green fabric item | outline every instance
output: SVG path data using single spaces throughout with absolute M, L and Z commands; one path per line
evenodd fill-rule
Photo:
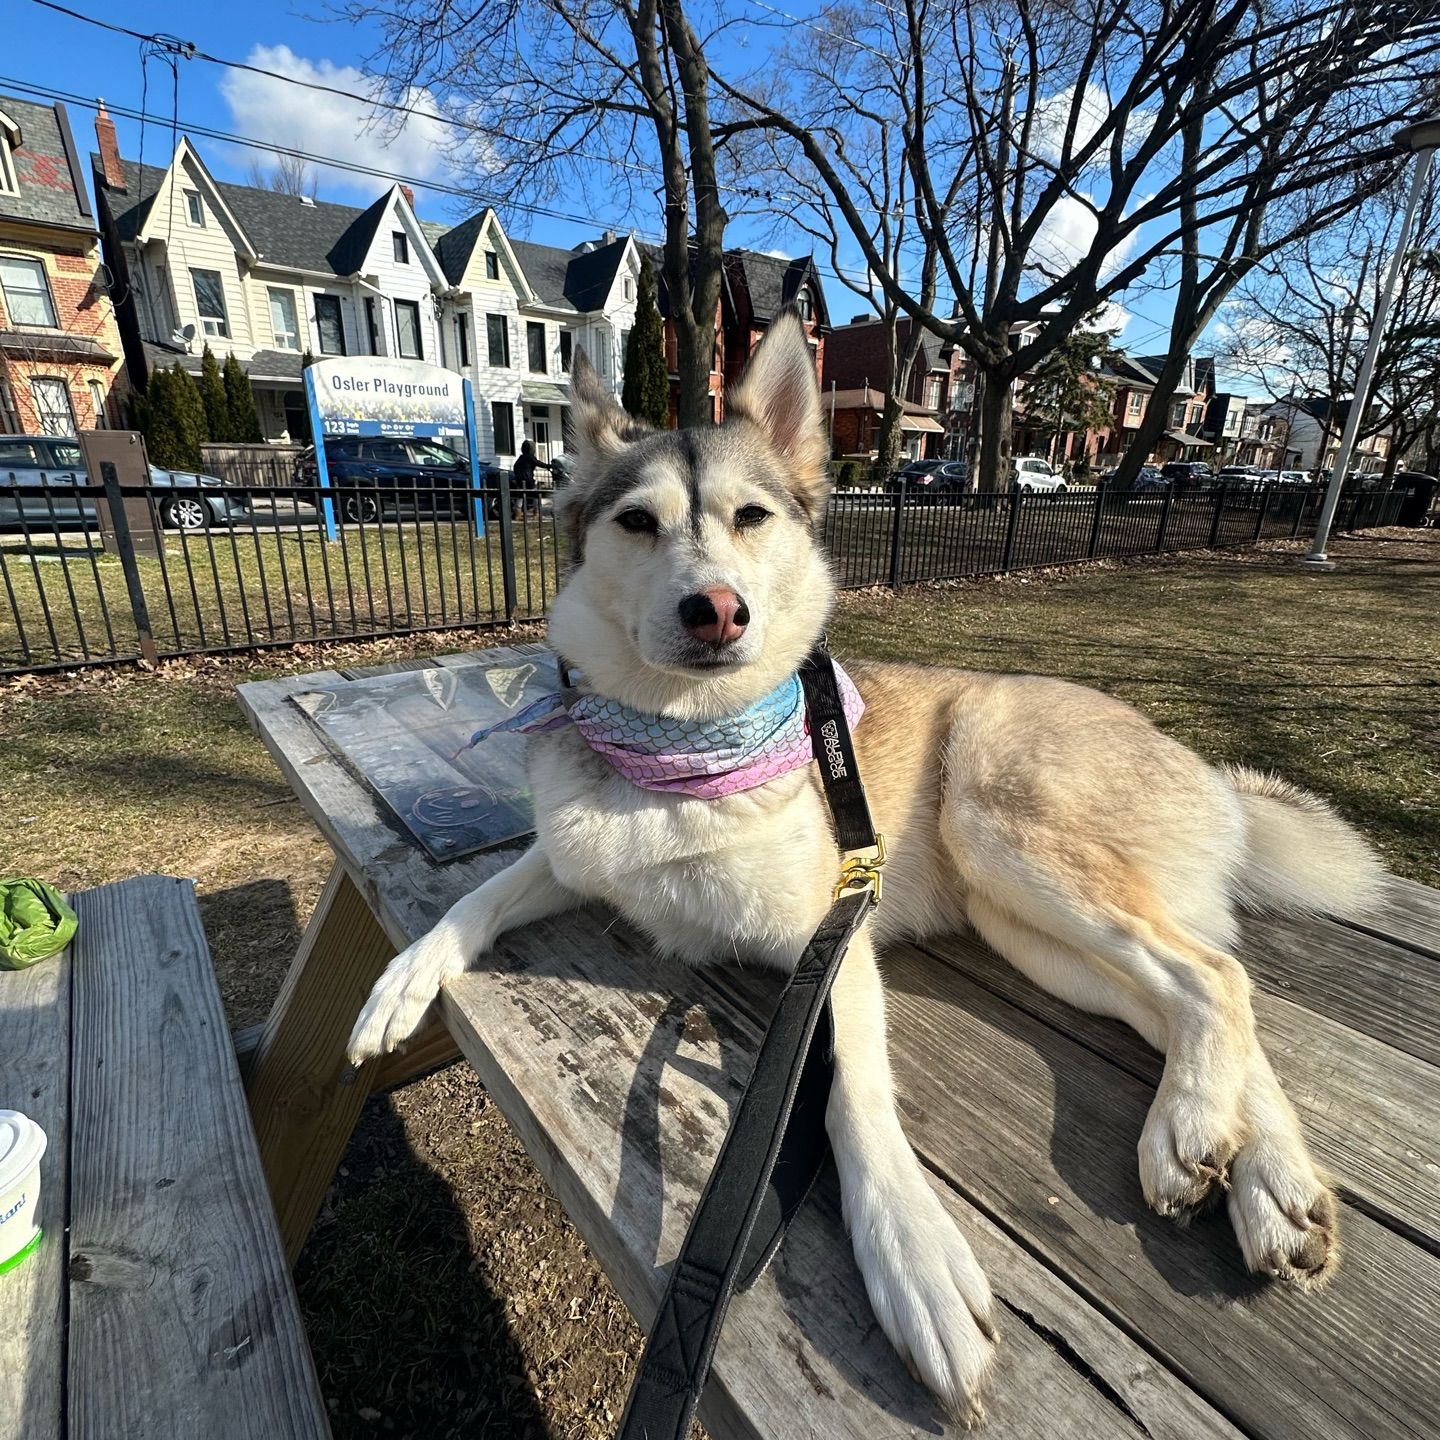
M 0 881 L 0 969 L 17 970 L 26 968 L 62 950 L 72 939 L 78 924 L 77 917 L 58 891 L 43 881 L 31 878 Z

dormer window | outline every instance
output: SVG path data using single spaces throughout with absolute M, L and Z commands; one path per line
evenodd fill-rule
M 188 190 L 184 192 L 188 218 L 190 224 L 200 228 L 205 228 L 205 215 L 201 195 L 196 191 Z
M 487 280 L 498 280 L 500 276 L 498 253 L 488 250 L 485 254 L 485 275 Z
M 399 264 L 409 264 L 408 236 L 403 232 L 393 232 L 392 237 L 394 261 Z
M 18 195 L 18 181 L 14 161 L 14 152 L 21 145 L 21 133 L 17 124 L 0 110 L 0 193 Z
M 808 287 L 802 287 L 795 297 L 795 305 L 803 322 L 809 323 L 813 318 L 813 301 Z
M 624 297 L 627 302 L 634 301 L 636 293 L 635 282 L 633 278 L 627 277 L 624 282 Z

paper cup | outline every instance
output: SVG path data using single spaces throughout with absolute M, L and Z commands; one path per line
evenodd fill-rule
M 18 1265 L 39 1243 L 40 1162 L 47 1145 L 47 1138 L 40 1125 L 17 1111 L 0 1110 L 0 1275 Z

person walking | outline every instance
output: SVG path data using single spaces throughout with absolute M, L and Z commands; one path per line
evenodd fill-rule
M 540 499 L 535 476 L 538 469 L 552 470 L 551 465 L 536 458 L 533 440 L 527 440 L 522 443 L 521 453 L 512 470 L 512 519 L 520 519 L 528 508 L 538 515 L 540 508 Z

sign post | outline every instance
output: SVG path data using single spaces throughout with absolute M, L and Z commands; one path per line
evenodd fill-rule
M 321 507 L 328 540 L 337 539 L 334 487 L 325 456 L 326 437 L 432 438 L 451 442 L 463 438 L 467 445 L 472 492 L 480 491 L 478 447 L 470 382 L 459 374 L 425 362 L 378 356 L 347 356 L 314 361 L 305 371 L 305 386 L 315 444 Z M 476 502 L 475 522 L 478 534 L 483 534 L 483 498 Z

